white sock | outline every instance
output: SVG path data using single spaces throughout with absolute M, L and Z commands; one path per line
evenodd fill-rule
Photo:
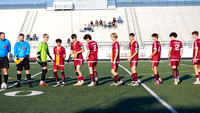
M 177 81 L 176 77 L 175 79 L 174 79 L 176 83 Z
M 158 82 L 160 81 L 155 81 Z
M 81 82 L 84 82 L 82 79 Z
M 45 83 L 46 82 L 41 80 L 41 83 Z
M 161 78 L 158 79 L 161 80 Z
M 62 84 L 65 84 L 65 82 L 62 82 Z
M 94 81 L 92 81 L 91 84 L 94 84 Z
M 59 82 L 56 83 L 59 84 Z
M 81 83 L 81 81 L 78 81 L 78 83 Z
M 95 80 L 98 81 L 98 79 L 99 78 L 95 77 Z
M 199 78 L 196 78 L 196 81 L 199 81 Z

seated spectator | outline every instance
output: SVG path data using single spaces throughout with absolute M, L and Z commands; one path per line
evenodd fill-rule
M 36 34 L 34 34 L 32 40 L 38 41 L 38 36 L 37 38 Z
M 67 44 L 71 44 L 71 41 L 69 37 L 67 40 Z
M 122 25 L 123 21 L 121 17 L 120 15 L 118 18 L 118 23 L 121 23 Z
M 95 27 L 96 25 L 98 28 L 99 23 L 96 19 L 95 23 Z
M 92 29 L 91 25 L 89 23 L 87 27 L 90 32 Z
M 115 24 L 116 22 L 116 18 L 114 16 L 113 21 Z
M 106 22 L 104 20 L 103 25 L 105 29 L 107 26 Z
M 116 27 L 116 22 L 114 20 L 112 23 L 112 27 Z
M 108 24 L 108 28 L 112 28 L 112 23 L 110 21 Z
M 32 39 L 29 34 L 27 34 L 26 39 L 27 41 L 31 41 Z
M 102 19 L 100 19 L 99 24 L 101 26 L 103 26 L 103 22 Z
M 84 25 L 84 31 L 87 31 L 88 29 L 88 27 L 85 23 Z
M 94 24 L 92 20 L 90 23 L 90 24 L 93 28 L 94 26 Z

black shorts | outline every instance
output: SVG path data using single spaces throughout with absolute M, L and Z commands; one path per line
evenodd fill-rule
M 23 66 L 25 70 L 29 70 L 30 68 L 29 59 L 28 58 L 24 58 L 23 62 L 22 60 L 17 66 L 16 64 L 17 70 L 18 71 L 22 71 L 23 70 Z
M 7 70 L 9 67 L 9 61 L 7 56 L 5 57 L 0 57 L 0 69 L 6 68 Z
M 43 62 L 39 65 L 41 65 L 41 67 L 47 67 L 47 62 Z

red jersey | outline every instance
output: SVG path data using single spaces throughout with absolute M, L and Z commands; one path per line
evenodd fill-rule
M 160 60 L 161 54 L 161 45 L 159 41 L 155 41 L 152 46 L 152 54 L 156 49 L 157 51 L 157 53 L 152 56 L 152 61 L 157 62 L 161 61 Z
M 82 43 L 78 41 L 74 42 L 76 43 L 72 42 L 71 45 L 71 49 L 74 53 L 74 55 L 79 51 L 83 49 L 81 48 L 84 48 Z M 80 53 L 76 56 L 78 57 L 74 57 L 74 60 L 80 60 L 81 59 L 82 61 L 83 57 L 82 53 Z
M 64 65 L 64 56 L 66 56 L 65 48 L 63 46 L 59 47 L 55 46 L 57 47 L 54 47 L 53 52 L 54 50 L 55 58 L 54 65 L 60 66 Z
M 120 58 L 119 53 L 120 55 L 120 47 L 118 42 L 117 41 L 113 43 L 112 46 L 112 61 L 114 61 L 116 55 L 116 51 L 118 51 L 118 55 L 116 61 L 117 62 L 119 62 Z
M 96 42 L 95 41 L 91 41 L 87 43 L 87 50 L 90 51 L 90 55 L 89 56 L 88 61 L 97 61 L 98 57 L 98 47 Z
M 198 49 L 198 51 L 197 55 L 196 60 L 200 60 L 200 39 L 196 39 L 194 42 L 193 55 L 193 60 L 195 56 L 195 49 Z
M 131 56 L 136 52 L 134 51 L 138 51 L 138 53 L 133 57 L 131 61 L 138 61 L 139 45 L 137 41 L 133 41 L 135 42 L 131 42 L 129 43 L 130 55 Z
M 172 48 L 171 54 L 170 57 L 171 61 L 180 61 L 181 55 L 180 54 L 180 50 L 183 49 L 182 44 L 182 42 L 178 40 L 173 40 L 170 42 L 170 46 L 168 47 Z

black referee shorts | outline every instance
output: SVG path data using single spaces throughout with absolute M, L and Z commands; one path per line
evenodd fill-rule
M 17 66 L 16 64 L 17 70 L 18 71 L 22 71 L 24 67 L 25 70 L 29 70 L 30 68 L 29 59 L 28 58 L 24 58 L 23 62 L 22 60 Z
M 9 67 L 9 61 L 7 56 L 5 57 L 0 57 L 0 69 L 6 68 L 7 70 Z
M 40 64 L 42 68 L 45 67 L 47 67 L 47 62 L 43 62 Z

